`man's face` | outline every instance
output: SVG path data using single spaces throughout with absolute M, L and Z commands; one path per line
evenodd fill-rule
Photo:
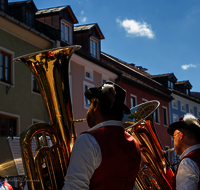
M 182 132 L 178 130 L 175 130 L 173 135 L 174 141 L 174 147 L 177 154 L 180 155 L 182 154 L 182 146 L 181 148 L 182 144 L 181 146 L 180 136 Z
M 95 116 L 94 111 L 94 107 L 92 102 L 87 112 L 86 117 L 87 123 L 89 128 L 91 128 L 95 126 L 96 124 Z

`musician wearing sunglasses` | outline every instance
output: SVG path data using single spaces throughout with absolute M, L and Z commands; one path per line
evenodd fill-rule
M 63 189 L 80 189 L 84 190 L 88 189 L 101 190 L 111 189 L 120 190 L 133 190 L 136 177 L 139 170 L 141 157 L 139 145 L 134 138 L 125 131 L 122 124 L 122 121 L 124 114 L 130 114 L 130 110 L 124 103 L 126 95 L 126 91 L 117 85 L 109 81 L 99 87 L 91 88 L 85 91 L 85 97 L 91 102 L 86 117 L 89 129 L 89 130 L 81 134 L 76 140 L 73 148 L 67 173 L 65 180 L 65 184 Z
M 175 174 L 173 178 L 172 183 L 173 190 L 177 189 L 178 190 L 200 190 L 200 135 L 200 120 L 195 117 L 191 114 L 187 114 L 180 118 L 178 122 L 173 123 L 168 127 L 167 132 L 171 135 L 174 140 L 174 147 L 177 154 L 180 155 L 180 161 L 175 172 Z

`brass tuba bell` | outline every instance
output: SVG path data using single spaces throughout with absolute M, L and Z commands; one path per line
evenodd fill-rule
M 81 46 L 75 45 L 77 46 L 71 46 L 42 51 L 16 58 L 13 60 L 22 62 L 30 69 L 38 85 L 46 107 L 51 124 L 43 123 L 34 124 L 29 127 L 21 134 L 20 139 L 21 152 L 25 174 L 27 178 L 28 189 L 34 190 L 47 189 L 61 189 L 63 185 L 64 179 L 66 172 L 72 147 L 76 138 L 76 133 L 73 119 L 73 115 L 71 103 L 69 80 L 69 62 L 74 51 L 78 50 Z M 38 147 L 35 151 L 35 156 L 34 158 L 31 146 L 34 138 Z

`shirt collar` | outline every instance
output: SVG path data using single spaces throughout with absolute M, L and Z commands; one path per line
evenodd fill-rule
M 185 156 L 190 152 L 196 149 L 200 148 L 200 144 L 195 144 L 197 145 L 194 145 L 188 148 L 180 155 L 180 159 L 181 159 Z
M 122 121 L 110 120 L 106 121 L 105 121 L 101 123 L 100 123 L 88 130 L 89 131 L 97 129 L 101 127 L 108 126 L 119 126 L 123 127 L 123 125 Z

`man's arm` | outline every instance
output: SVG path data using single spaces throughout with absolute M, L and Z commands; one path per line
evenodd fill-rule
M 98 144 L 95 139 L 92 135 L 85 133 L 87 134 L 81 134 L 77 139 L 74 145 L 71 156 L 69 166 L 67 170 L 67 174 L 65 178 L 65 184 L 63 188 L 65 190 L 74 189 L 72 190 L 78 189 L 82 189 L 86 190 L 89 189 L 89 183 L 92 176 L 96 168 L 100 165 L 101 161 L 101 152 Z
M 181 162 L 179 166 L 176 178 L 176 189 L 179 190 L 196 190 L 198 189 L 199 175 L 200 173 L 198 165 L 192 160 L 189 158 L 184 158 Z

